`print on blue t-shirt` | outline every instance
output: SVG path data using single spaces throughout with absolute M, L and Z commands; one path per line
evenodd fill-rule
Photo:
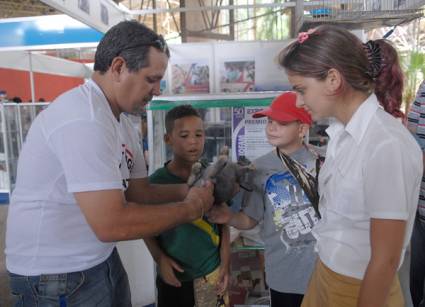
M 273 221 L 277 231 L 281 231 L 280 238 L 286 249 L 286 253 L 293 249 L 300 249 L 313 243 L 315 240 L 311 232 L 312 228 L 318 221 L 313 208 L 303 190 L 291 173 L 287 171 L 282 173 L 275 173 L 267 179 L 265 187 L 266 194 L 269 199 L 272 206 L 273 213 Z

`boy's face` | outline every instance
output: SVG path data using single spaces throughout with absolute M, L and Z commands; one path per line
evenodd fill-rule
M 266 133 L 268 141 L 270 144 L 279 148 L 291 147 L 294 145 L 303 143 L 301 142 L 306 132 L 306 126 L 308 129 L 308 125 L 300 123 L 299 121 L 285 122 L 281 122 L 268 118 L 268 122 L 266 126 Z
M 172 132 L 165 135 L 165 141 L 171 148 L 175 158 L 179 159 L 185 162 L 192 163 L 197 162 L 203 153 L 205 140 L 205 133 L 202 119 L 196 116 L 188 116 L 175 120 Z

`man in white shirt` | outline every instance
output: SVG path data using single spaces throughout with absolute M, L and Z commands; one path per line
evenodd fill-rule
M 132 128 L 129 119 L 121 112 L 140 112 L 153 96 L 160 94 L 159 85 L 166 69 L 169 57 L 169 50 L 163 38 L 145 26 L 134 21 L 124 21 L 111 28 L 99 43 L 96 53 L 93 78 L 85 84 L 66 92 L 36 118 L 30 130 L 19 158 L 17 181 L 9 209 L 6 238 L 6 265 L 11 277 L 11 290 L 16 300 L 16 306 L 131 306 L 130 294 L 127 276 L 115 248 L 115 242 L 155 235 L 176 225 L 197 219 L 213 204 L 212 187 L 208 182 L 205 187 L 189 189 L 185 186 L 153 186 L 148 183 L 145 164 L 138 142 L 137 132 Z M 161 206 L 145 205 L 154 203 L 168 203 Z

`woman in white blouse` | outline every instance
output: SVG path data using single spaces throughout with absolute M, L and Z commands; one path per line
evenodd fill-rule
M 318 261 L 303 302 L 303 307 L 382 307 L 403 307 L 404 303 L 396 273 L 412 232 L 422 172 L 422 154 L 416 142 L 401 122 L 386 112 L 378 101 L 374 92 L 376 88 L 385 89 L 385 84 L 377 84 L 377 78 L 388 63 L 382 58 L 379 45 L 370 41 L 365 44 L 347 30 L 333 26 L 324 25 L 300 34 L 297 40 L 284 49 L 279 56 L 279 64 L 285 68 L 289 81 L 298 95 L 297 105 L 303 107 L 312 115 L 313 119 L 332 118 L 332 122 L 327 131 L 330 138 L 325 161 L 319 176 L 320 211 L 322 218 L 313 230 L 317 240 Z

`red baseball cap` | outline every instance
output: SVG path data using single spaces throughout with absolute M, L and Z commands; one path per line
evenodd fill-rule
M 285 92 L 274 99 L 269 107 L 261 111 L 257 112 L 253 114 L 253 118 L 258 118 L 266 116 L 274 120 L 281 122 L 289 122 L 298 120 L 303 123 L 310 125 L 312 124 L 312 119 L 309 113 L 308 113 L 302 108 L 297 108 L 296 103 L 297 98 L 295 92 L 287 91 L 289 92 Z

